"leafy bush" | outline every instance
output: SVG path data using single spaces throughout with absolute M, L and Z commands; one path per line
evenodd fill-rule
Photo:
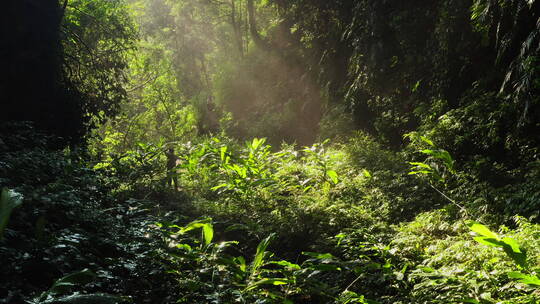
M 471 223 L 470 228 L 481 235 L 475 238 L 484 244 L 479 243 L 470 237 L 468 227 L 462 220 L 452 221 L 446 211 L 441 210 L 420 215 L 414 222 L 403 225 L 399 228 L 399 233 L 393 241 L 393 246 L 415 266 L 406 278 L 413 286 L 409 299 L 419 302 L 442 303 L 454 302 L 475 303 L 536 303 L 540 298 L 537 289 L 511 279 L 516 270 L 520 268 L 508 255 L 508 251 L 502 250 L 498 251 L 484 245 L 486 238 L 498 242 L 499 237 L 488 230 L 485 226 Z M 520 220 L 520 227 L 511 233 L 507 228 L 502 228 L 508 233 L 504 240 L 511 243 L 515 251 L 538 251 L 538 235 L 531 235 L 529 229 L 535 230 L 539 228 Z M 537 257 L 528 255 L 530 265 L 538 265 Z M 523 248 L 518 243 L 524 244 Z

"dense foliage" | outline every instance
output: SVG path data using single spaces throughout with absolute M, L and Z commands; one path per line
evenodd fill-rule
M 475 0 L 456 3 L 451 1 L 311 0 L 93 0 L 7 1 L 2 19 L 0 98 L 2 102 L 0 135 L 0 303 L 474 303 L 540 303 L 540 67 L 540 2 Z

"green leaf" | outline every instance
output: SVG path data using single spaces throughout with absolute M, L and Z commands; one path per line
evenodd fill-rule
M 96 274 L 88 269 L 83 269 L 83 270 L 71 273 L 57 280 L 47 292 L 47 294 L 53 294 L 64 293 L 68 292 L 75 286 L 90 283 L 96 278 Z
M 370 172 L 368 170 L 364 169 L 362 171 L 363 175 L 367 178 L 371 178 L 372 176 Z
M 410 175 L 425 174 L 427 174 L 428 175 L 434 172 L 432 171 L 422 170 L 420 171 L 412 171 L 407 174 Z
M 247 225 L 241 224 L 233 224 L 229 226 L 223 231 L 226 232 L 241 230 L 249 231 L 249 227 Z
M 474 237 L 473 239 L 482 244 L 493 247 L 497 247 L 501 248 L 504 247 L 504 243 L 501 241 L 497 239 L 484 237 Z
M 266 279 L 262 279 L 254 283 L 248 285 L 248 287 L 244 290 L 247 291 L 248 291 L 256 288 L 262 285 L 284 285 L 290 283 L 291 281 L 286 279 L 278 278 L 264 278 Z
M 525 274 L 520 272 L 510 272 L 506 274 L 508 275 L 508 277 L 512 279 L 519 279 L 519 282 L 530 285 L 540 286 L 540 279 L 538 276 L 530 275 Z
M 509 257 L 522 269 L 526 269 L 527 267 L 527 257 L 525 253 L 523 252 L 517 253 L 513 251 L 512 250 L 509 246 L 505 244 L 503 248 L 508 257 Z
M 202 228 L 203 232 L 203 237 L 206 245 L 210 244 L 213 238 L 214 232 L 211 218 L 206 218 L 206 219 L 194 221 L 185 226 L 186 227 L 181 228 L 180 233 L 183 233 L 182 234 L 195 229 Z
M 182 244 L 177 244 L 176 247 L 180 249 L 182 249 L 188 251 L 192 251 L 192 247 L 190 245 L 181 243 Z
M 254 259 L 252 263 L 252 273 L 255 273 L 258 269 L 263 263 L 266 250 L 271 241 L 275 236 L 277 234 L 273 233 L 266 238 L 261 241 L 257 247 L 257 250 Z
M 420 139 L 429 145 L 433 147 L 435 146 L 433 142 L 431 140 L 424 136 L 420 136 Z
M 508 256 L 518 265 L 522 268 L 527 268 L 527 256 L 525 252 L 520 249 L 519 245 L 514 239 L 507 237 L 506 237 L 501 240 L 503 244 L 503 249 L 507 255 Z
M 225 162 L 226 158 L 227 147 L 225 146 L 224 146 L 220 148 L 220 157 L 222 162 Z
M 246 272 L 246 262 L 244 258 L 245 257 L 239 256 L 237 258 L 236 256 L 233 260 L 238 266 L 242 273 Z
M 467 225 L 471 231 L 475 232 L 487 238 L 498 239 L 500 238 L 486 226 L 476 222 L 472 222 L 467 223 Z
M 432 170 L 432 167 L 427 164 L 420 162 L 409 162 L 410 165 L 412 165 L 423 168 L 427 169 Z
M 203 226 L 203 233 L 205 241 L 205 244 L 208 245 L 212 242 L 214 233 L 214 231 L 212 223 L 210 222 Z
M 251 149 L 253 150 L 257 150 L 266 140 L 265 138 L 257 139 L 259 138 L 254 138 L 252 141 L 251 145 Z
M 338 182 L 338 175 L 336 171 L 332 170 L 328 170 L 326 173 L 326 174 L 331 180 L 334 184 L 337 184 Z
M 476 241 L 482 244 L 494 247 L 502 248 L 505 252 L 519 267 L 523 268 L 527 268 L 527 258 L 526 253 L 521 250 L 518 243 L 514 239 L 507 237 L 503 238 L 502 240 L 494 233 L 485 226 L 481 224 L 474 222 L 470 222 L 466 225 L 468 225 L 472 232 L 473 231 L 483 236 L 473 237 Z
M 283 260 L 281 261 L 273 261 L 269 262 L 269 264 L 273 264 L 285 267 L 285 268 L 289 268 L 297 270 L 299 270 L 302 268 L 297 264 L 296 264 Z
M 435 269 L 430 267 L 419 267 L 420 270 L 427 273 L 434 273 L 435 271 Z
M 513 239 L 508 237 L 504 237 L 502 240 L 502 242 L 509 246 L 512 252 L 517 253 L 522 253 L 521 249 L 520 248 L 518 243 Z
M 221 184 L 217 186 L 211 188 L 212 191 L 214 191 L 218 190 L 222 188 L 227 188 L 228 186 L 228 184 L 224 183 L 222 184 Z

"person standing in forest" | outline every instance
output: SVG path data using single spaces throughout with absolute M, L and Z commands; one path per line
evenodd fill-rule
M 174 191 L 178 188 L 178 177 L 177 177 L 175 169 L 178 158 L 179 159 L 175 154 L 174 148 L 173 147 L 169 147 L 165 152 L 167 159 L 166 167 L 167 171 L 166 184 L 167 186 L 171 186 Z

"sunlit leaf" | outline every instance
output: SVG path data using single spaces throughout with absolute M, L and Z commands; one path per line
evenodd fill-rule
M 257 247 L 257 250 L 254 259 L 252 263 L 252 272 L 256 272 L 260 266 L 262 266 L 264 260 L 264 256 L 267 248 L 271 241 L 275 236 L 275 233 L 272 233 L 266 238 L 261 241 Z
M 508 237 L 504 237 L 502 240 L 502 242 L 509 246 L 512 251 L 516 253 L 522 253 L 521 249 L 520 248 L 518 243 L 513 239 Z
M 221 184 L 217 186 L 211 188 L 212 192 L 213 191 L 219 190 L 219 189 L 228 187 L 228 184 L 224 183 L 222 184 Z
M 296 264 L 283 260 L 281 261 L 273 261 L 269 262 L 269 264 L 273 264 L 297 270 L 299 270 L 302 268 L 297 264 Z
M 290 283 L 291 281 L 286 279 L 276 278 L 266 278 L 258 281 L 249 285 L 246 289 L 246 291 L 248 291 L 256 288 L 262 285 L 284 285 Z
M 488 246 L 497 247 L 503 247 L 504 245 L 504 243 L 503 242 L 499 240 L 494 238 L 480 237 L 474 237 L 473 239 L 477 241 L 477 242 Z
M 206 245 L 210 244 L 213 238 L 214 231 L 213 229 L 212 220 L 209 218 L 201 220 L 195 221 L 194 221 L 190 223 L 181 229 L 181 233 L 184 233 L 195 229 L 202 228 L 203 232 L 203 237 Z
M 435 146 L 433 142 L 431 140 L 424 136 L 420 136 L 420 139 L 429 145 L 433 147 Z M 417 84 L 419 85 L 420 80 Z
M 507 273 L 508 277 L 514 279 L 519 279 L 519 282 L 530 285 L 540 286 L 540 279 L 538 276 L 530 275 L 519 272 L 511 272 Z
M 329 178 L 330 176 L 331 181 L 335 184 L 339 183 L 338 182 L 338 175 L 336 171 L 332 170 L 328 170 L 326 173 Z
M 220 157 L 222 161 L 223 162 L 228 163 L 224 160 L 226 160 L 226 156 L 227 148 L 228 147 L 224 146 L 220 148 Z
M 373 177 L 372 176 L 370 172 L 366 169 L 363 169 L 362 172 L 364 176 L 364 177 L 369 178 Z
M 244 258 L 245 257 L 239 256 L 233 259 L 238 266 L 239 268 L 242 272 L 246 272 L 246 262 Z
M 476 222 L 468 222 L 467 225 L 471 231 L 475 232 L 485 237 L 494 239 L 498 239 L 498 236 L 487 227 L 486 226 Z
M 409 162 L 409 164 L 419 167 L 429 169 L 431 170 L 433 168 L 427 164 L 420 162 Z
M 203 226 L 203 232 L 206 246 L 207 245 L 208 245 L 212 242 L 214 233 L 213 227 L 212 223 L 208 223 Z

